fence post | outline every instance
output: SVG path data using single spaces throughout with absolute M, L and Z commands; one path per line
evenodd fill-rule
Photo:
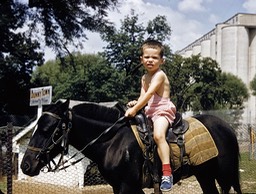
M 3 176 L 3 153 L 2 148 L 3 144 L 2 143 L 2 139 L 1 139 L 0 140 L 0 180 L 2 180 Z M 1 138 L 1 136 L 0 137 Z
M 12 174 L 13 169 L 12 164 L 12 154 L 13 156 L 12 147 L 12 141 L 13 131 L 13 127 L 12 123 L 7 123 L 7 194 L 12 194 L 12 176 L 13 172 Z
M 250 140 L 249 145 L 249 159 L 251 160 L 255 159 L 253 158 L 256 157 L 255 151 L 256 153 L 255 146 L 255 134 L 253 129 L 250 124 L 248 127 L 249 136 Z

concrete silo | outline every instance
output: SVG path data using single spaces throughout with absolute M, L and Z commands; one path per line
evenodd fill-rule
M 256 77 L 256 28 L 253 28 L 249 29 L 249 65 L 249 71 L 248 78 L 249 76 L 249 81 L 252 81 L 254 77 L 255 75 Z M 250 122 L 256 119 L 256 97 L 252 95 L 252 91 L 250 91 L 250 97 L 248 101 L 248 104 L 250 104 L 249 115 L 250 115 L 249 122 Z M 248 88 L 250 88 L 249 86 Z
M 213 33 L 210 37 L 210 56 L 214 61 L 216 58 L 216 35 L 214 34 Z
M 201 54 L 201 45 L 197 44 L 198 45 L 194 45 L 192 51 L 192 55 L 196 55 Z
M 249 79 L 252 80 L 256 74 L 256 28 L 251 28 L 253 29 L 249 29 L 249 42 L 250 40 L 249 45 Z
M 201 56 L 204 57 L 210 57 L 210 52 L 211 44 L 211 40 L 210 39 L 206 39 L 202 41 L 201 44 Z
M 190 50 L 186 50 L 185 53 L 185 57 L 191 57 L 192 53 L 193 53 L 192 49 L 188 49 Z
M 245 84 L 248 84 L 248 66 L 249 68 L 248 59 L 249 37 L 248 30 L 246 27 L 238 25 L 229 25 L 231 26 L 226 26 L 222 28 L 222 33 L 221 48 L 222 46 L 221 55 L 221 67 L 224 72 L 228 72 L 238 76 L 242 79 Z

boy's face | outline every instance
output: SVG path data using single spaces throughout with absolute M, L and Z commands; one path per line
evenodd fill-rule
M 158 70 L 160 66 L 160 65 L 164 63 L 164 59 L 161 57 L 160 52 L 160 48 L 156 48 L 146 47 L 144 48 L 143 49 L 143 53 L 141 57 L 140 58 L 141 62 L 146 70 L 150 72 L 152 71 L 153 72 Z

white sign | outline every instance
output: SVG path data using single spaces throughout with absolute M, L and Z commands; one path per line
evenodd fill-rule
M 52 86 L 44 86 L 46 87 L 31 88 L 30 91 L 30 106 L 39 106 L 43 105 L 50 104 L 52 99 Z

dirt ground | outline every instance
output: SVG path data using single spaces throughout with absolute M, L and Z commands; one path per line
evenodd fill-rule
M 18 180 L 14 181 L 13 182 L 13 194 L 113 194 L 111 186 L 107 185 L 87 186 L 82 188 L 74 187 L 56 186 L 58 185 L 45 184 L 36 182 L 20 181 L 16 181 Z M 182 180 L 179 184 L 175 184 L 172 189 L 171 191 L 163 193 L 166 194 L 186 194 L 190 193 L 197 194 L 201 194 L 203 193 L 200 187 L 198 182 L 196 181 L 195 177 L 190 177 L 190 178 Z M 154 190 L 152 189 L 144 189 L 145 194 L 154 194 Z M 249 186 L 251 186 L 248 184 L 244 184 L 243 182 L 242 187 Z M 229 192 L 234 194 L 234 191 Z M 255 181 L 254 184 L 256 183 Z
M 194 177 L 193 177 L 186 179 L 182 180 L 179 184 L 175 184 L 172 189 L 172 190 L 168 192 L 164 192 L 164 194 L 186 194 L 190 193 L 197 194 L 202 194 L 202 190 L 201 190 L 200 186 Z M 145 194 L 153 194 L 154 192 L 154 190 L 152 189 L 144 189 Z
M 36 182 L 20 181 L 14 181 L 13 184 L 13 193 L 16 194 L 72 194 L 113 194 L 112 189 L 109 185 L 107 185 L 87 186 L 83 188 L 71 187 L 58 186 L 54 185 L 40 183 Z M 192 177 L 181 182 L 181 185 L 176 184 L 170 192 L 165 192 L 165 194 L 170 194 L 174 193 L 185 194 L 189 193 L 198 194 L 202 193 L 202 192 L 199 185 L 197 181 Z M 144 189 L 145 194 L 153 194 L 155 190 L 151 189 Z

